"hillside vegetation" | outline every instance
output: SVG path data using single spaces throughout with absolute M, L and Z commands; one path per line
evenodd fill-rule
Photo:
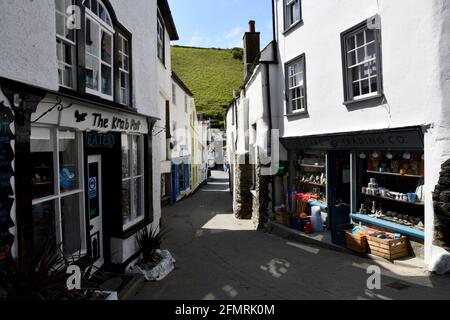
M 182 47 L 174 46 L 172 49 L 172 67 L 173 69 L 194 94 L 198 113 L 203 113 L 206 119 L 211 119 L 213 128 L 223 128 L 224 124 L 225 112 L 233 97 L 233 89 L 238 91 L 243 81 L 243 73 L 242 50 L 237 48 L 227 50 L 223 49 Z

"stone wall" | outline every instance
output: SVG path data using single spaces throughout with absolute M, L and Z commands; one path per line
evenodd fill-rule
M 269 217 L 269 208 L 271 205 L 271 195 L 270 191 L 271 177 L 261 175 L 261 166 L 259 163 L 256 168 L 256 178 L 255 195 L 253 198 L 253 210 L 252 219 L 254 224 L 257 229 L 264 229 L 268 221 Z
M 234 197 L 233 210 L 235 215 L 237 219 L 252 219 L 252 212 L 253 196 L 251 192 L 252 182 L 252 173 L 253 167 L 249 164 L 249 155 L 243 156 L 237 155 L 235 156 L 234 177 L 235 181 L 234 192 Z
M 435 190 L 433 197 L 434 202 L 435 220 L 435 226 L 434 245 L 441 247 L 450 252 L 450 160 L 449 160 L 443 164 L 439 182 Z

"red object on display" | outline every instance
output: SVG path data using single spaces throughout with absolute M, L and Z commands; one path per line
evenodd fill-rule
M 314 232 L 313 227 L 311 222 L 307 222 L 305 225 L 305 232 L 308 234 L 313 234 Z

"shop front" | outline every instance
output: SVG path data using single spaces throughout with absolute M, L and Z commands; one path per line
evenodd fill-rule
M 188 156 L 184 157 L 180 157 L 172 161 L 172 204 L 174 204 L 181 199 L 187 195 L 191 190 L 191 158 Z
M 346 232 L 351 231 L 356 226 L 372 231 L 381 238 L 393 237 L 393 239 L 408 237 L 408 255 L 424 258 L 425 224 L 425 197 L 423 192 L 425 180 L 425 162 L 423 133 L 421 127 L 412 127 L 383 131 L 371 131 L 309 137 L 290 138 L 282 139 L 282 143 L 289 152 L 288 176 L 284 178 L 286 187 L 284 200 L 277 210 L 289 213 L 290 218 L 277 220 L 301 232 L 313 234 L 323 234 L 321 238 L 340 246 L 346 246 Z
M 141 115 L 132 110 L 122 110 L 105 105 L 47 92 L 34 102 L 34 109 L 22 113 L 20 104 L 26 104 L 23 86 L 19 97 L 12 90 L 9 101 L 17 103 L 15 128 L 16 132 L 15 156 L 17 173 L 15 178 L 18 256 L 26 254 L 38 254 L 50 243 L 56 244 L 66 256 L 89 255 L 97 267 L 106 267 L 122 270 L 140 255 L 134 236 L 138 231 L 153 222 L 152 175 L 152 138 L 150 132 L 155 120 L 150 117 Z

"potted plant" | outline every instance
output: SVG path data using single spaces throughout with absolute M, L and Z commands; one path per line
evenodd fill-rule
M 30 257 L 24 256 L 14 261 L 11 258 L 11 261 L 5 270 L 0 270 L 0 299 L 15 301 L 28 301 L 85 300 L 111 300 L 111 297 L 117 297 L 117 294 L 101 292 L 98 285 L 101 281 L 105 281 L 107 274 L 94 269 L 92 263 L 85 257 L 81 255 L 68 257 L 64 255 L 60 249 L 50 239 L 40 252 Z M 81 279 L 82 290 L 69 290 L 67 282 L 69 276 L 66 270 L 70 267 L 75 260 L 77 265 L 82 270 Z
M 165 250 L 160 250 L 165 233 L 161 231 L 157 228 L 149 230 L 146 226 L 136 236 L 136 240 L 142 254 L 140 262 L 131 269 L 132 273 L 142 273 L 147 281 L 159 281 L 165 278 L 169 273 L 173 271 L 175 267 L 174 265 L 175 261 L 169 251 Z

